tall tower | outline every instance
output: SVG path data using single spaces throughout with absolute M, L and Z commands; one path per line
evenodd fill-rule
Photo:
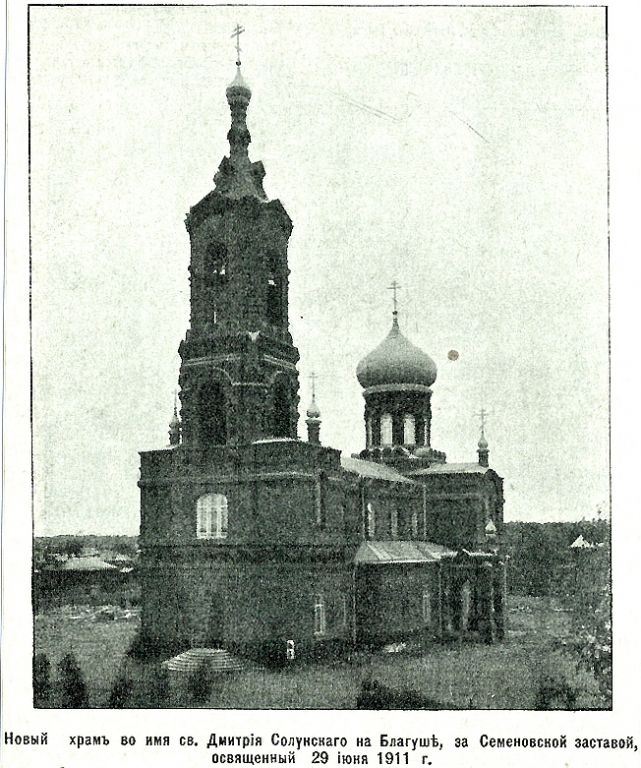
M 299 356 L 288 329 L 288 277 L 287 250 L 293 224 L 280 201 L 267 199 L 262 183 L 265 172 L 261 162 L 250 162 L 248 151 L 251 138 L 245 119 L 252 94 L 237 60 L 236 76 L 225 92 L 232 116 L 228 134 L 229 156 L 224 157 L 214 178 L 215 188 L 190 210 L 185 220 L 191 243 L 190 267 L 191 303 L 190 327 L 179 349 L 182 361 L 180 373 L 182 441 L 186 448 L 208 449 L 213 446 L 248 443 L 266 437 L 297 437 L 298 374 L 296 366 Z

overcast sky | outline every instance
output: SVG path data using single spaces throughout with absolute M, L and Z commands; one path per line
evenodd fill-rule
M 295 224 L 289 248 L 291 330 L 300 352 L 301 412 L 309 403 L 311 370 L 317 371 L 317 399 L 322 412 L 321 441 L 350 453 L 364 447 L 363 401 L 354 370 L 360 358 L 380 342 L 391 326 L 391 280 L 399 280 L 400 327 L 439 367 L 433 395 L 432 444 L 452 461 L 475 461 L 481 406 L 489 411 L 490 464 L 505 478 L 505 519 L 570 520 L 591 517 L 608 496 L 607 222 L 604 9 L 595 8 L 134 8 L 31 7 L 31 49 L 34 456 L 36 533 L 136 533 L 138 526 L 138 450 L 165 446 L 179 364 L 177 347 L 187 328 L 189 243 L 183 217 L 213 187 L 212 178 L 228 147 L 229 112 L 224 89 L 234 76 L 233 26 L 242 22 L 243 73 L 254 92 L 248 115 L 251 159 L 265 162 L 267 195 L 281 200 Z

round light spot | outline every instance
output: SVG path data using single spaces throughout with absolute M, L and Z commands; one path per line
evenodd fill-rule
M 448 359 L 451 361 L 456 361 L 459 357 L 459 352 L 453 349 L 448 352 Z

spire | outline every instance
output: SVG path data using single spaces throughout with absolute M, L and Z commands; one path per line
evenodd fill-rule
M 238 199 L 249 196 L 263 200 L 267 199 L 262 186 L 265 171 L 261 162 L 252 163 L 249 158 L 248 147 L 251 142 L 251 136 L 246 123 L 248 105 L 252 95 L 251 89 L 243 77 L 241 70 L 240 50 L 239 39 L 245 28 L 237 24 L 232 36 L 236 38 L 236 75 L 225 91 L 231 114 L 231 126 L 227 135 L 230 147 L 229 156 L 223 159 L 214 178 L 217 191 L 227 197 Z
M 181 424 L 178 417 L 177 404 L 177 393 L 175 390 L 174 397 L 174 404 L 173 415 L 169 425 L 169 438 L 170 446 L 176 446 L 180 444 L 181 428 Z
M 485 467 L 489 467 L 489 451 L 488 442 L 485 436 L 484 430 L 487 416 L 490 414 L 483 408 L 477 415 L 481 418 L 481 435 L 478 444 L 478 449 L 479 465 Z
M 306 413 L 307 417 L 306 422 L 308 429 L 308 442 L 318 444 L 320 444 L 320 434 L 321 414 L 315 399 L 315 381 L 317 377 L 313 371 L 310 377 L 312 384 L 312 399 Z

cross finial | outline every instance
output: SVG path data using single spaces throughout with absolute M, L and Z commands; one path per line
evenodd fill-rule
M 393 313 L 395 317 L 398 314 L 397 303 L 397 290 L 401 287 L 396 280 L 393 280 L 391 285 L 387 288 L 393 291 Z
M 309 377 L 311 382 L 312 388 L 312 400 L 315 400 L 315 382 L 318 377 L 317 376 L 317 375 L 313 370 Z
M 236 65 L 239 66 L 241 65 L 240 55 L 241 51 L 240 44 L 239 46 L 240 35 L 245 31 L 244 27 L 239 24 L 237 24 L 231 37 L 236 37 L 236 50 L 237 56 Z
M 491 415 L 484 409 L 486 408 L 481 408 L 480 412 L 476 415 L 480 417 L 481 423 L 481 436 L 484 437 L 484 431 L 486 423 L 487 416 Z

